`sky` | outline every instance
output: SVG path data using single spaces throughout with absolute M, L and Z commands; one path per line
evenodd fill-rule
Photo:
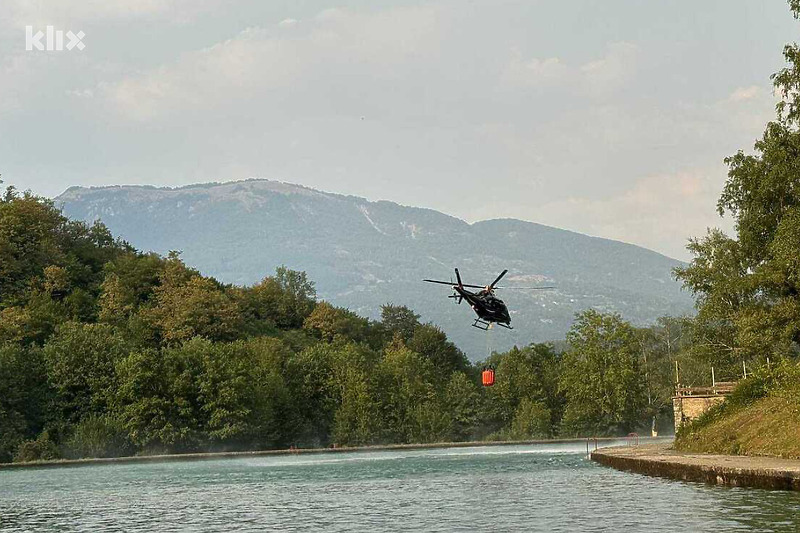
M 714 207 L 727 175 L 723 159 L 739 150 L 749 151 L 775 113 L 770 75 L 783 66 L 782 46 L 797 39 L 798 25 L 782 0 L 563 0 L 385 0 L 83 0 L 2 0 L 0 7 L 0 173 L 5 182 L 52 198 L 74 185 L 144 184 L 170 186 L 261 177 L 286 181 L 324 190 L 436 209 L 469 221 L 512 217 L 633 243 L 685 260 L 687 237 L 703 235 L 709 226 L 731 230 L 731 220 L 719 218 Z M 43 32 L 48 24 L 61 31 L 83 32 L 82 50 L 26 50 L 26 25 Z

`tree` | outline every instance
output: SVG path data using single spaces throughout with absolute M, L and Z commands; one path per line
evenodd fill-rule
M 480 417 L 481 392 L 477 384 L 462 372 L 454 372 L 451 376 L 444 393 L 444 409 L 450 422 L 450 440 L 457 441 L 470 440 L 475 438 Z
M 694 335 L 693 320 L 688 318 L 663 317 L 658 319 L 657 325 L 647 328 L 637 329 L 636 334 L 640 355 L 640 371 L 643 375 L 644 391 L 647 403 L 647 415 L 651 420 L 651 430 L 658 430 L 659 418 L 663 424 L 673 424 L 672 398 L 674 391 L 676 361 L 680 366 L 681 381 L 686 384 L 706 384 L 708 369 L 704 363 L 698 364 L 698 359 L 692 351 L 697 348 Z
M 153 299 L 155 289 L 160 283 L 161 274 L 164 268 L 164 260 L 155 254 L 125 254 L 106 264 L 104 281 L 101 285 L 99 319 L 107 323 L 119 325 L 126 323 L 139 309 Z
M 522 401 L 527 401 L 542 405 L 553 418 L 548 424 L 548 431 L 558 423 L 563 407 L 563 399 L 559 393 L 558 376 L 559 359 L 551 344 L 532 344 L 522 349 L 515 347 L 503 354 L 497 354 L 488 362 L 496 367 L 497 383 L 486 392 L 490 398 L 490 417 L 498 421 L 500 426 L 508 428 L 513 421 Z
M 436 377 L 445 382 L 453 372 L 462 371 L 469 367 L 469 362 L 465 355 L 453 343 L 448 341 L 445 333 L 437 327 L 428 324 L 416 326 L 408 343 L 409 349 L 428 359 L 432 364 Z
M 543 403 L 524 398 L 520 403 L 515 411 L 508 436 L 513 440 L 544 439 L 548 438 L 552 435 L 551 422 L 551 413 Z
M 99 324 L 87 324 L 68 322 L 59 327 L 55 335 L 48 341 L 43 350 L 44 359 L 46 363 L 48 378 L 55 392 L 64 420 L 74 423 L 90 413 L 104 413 L 111 403 L 117 384 L 115 369 L 116 364 L 127 356 L 127 347 L 124 340 L 117 335 L 110 326 Z
M 337 346 L 320 343 L 290 356 L 286 363 L 285 377 L 297 416 L 295 436 L 297 442 L 318 446 L 326 446 L 329 442 L 335 412 L 339 399 L 335 385 L 331 380 Z
M 247 313 L 256 320 L 267 320 L 283 329 L 289 329 L 302 327 L 304 321 L 311 313 L 315 306 L 316 293 L 313 282 L 308 279 L 305 272 L 295 271 L 282 266 L 277 268 L 275 276 L 267 277 L 244 293 L 244 305 Z
M 20 196 L 12 188 L 8 188 L 4 197 L 0 204 L 0 307 L 23 303 L 31 280 L 41 276 L 48 265 L 65 262 L 64 252 L 59 245 L 59 235 L 65 228 L 67 221 L 54 206 L 51 201 L 36 197 L 28 193 Z
M 45 285 L 45 269 L 53 267 L 60 269 L 64 292 L 58 295 L 59 299 L 68 297 L 66 286 L 96 294 L 102 279 L 102 269 L 104 264 L 118 255 L 130 251 L 130 247 L 114 240 L 107 228 L 99 223 L 91 225 L 69 220 L 55 207 L 52 201 L 28 193 L 19 194 L 10 186 L 0 201 L 0 308 L 25 304 L 30 287 Z
M 119 385 L 114 404 L 114 412 L 118 414 L 121 423 L 136 446 L 149 451 L 181 451 L 194 450 L 205 441 L 203 431 L 205 424 L 200 398 L 200 384 L 203 371 L 203 357 L 210 344 L 203 338 L 159 351 L 151 349 L 132 353 L 117 365 Z
M 276 339 L 265 338 L 249 341 L 240 341 L 229 344 L 213 344 L 204 341 L 203 371 L 199 379 L 199 400 L 204 419 L 204 430 L 212 444 L 238 448 L 265 448 L 284 442 L 286 438 L 286 410 L 288 406 L 288 395 L 281 373 L 281 367 L 285 356 L 282 343 Z
M 152 349 L 132 353 L 117 365 L 119 385 L 115 398 L 114 409 L 133 443 L 140 448 L 146 448 L 154 446 L 167 446 L 176 442 L 175 434 L 179 431 L 174 424 L 173 409 L 174 405 L 169 390 L 170 377 L 166 373 L 166 364 L 158 351 Z
M 243 324 L 237 303 L 231 295 L 213 279 L 200 276 L 196 271 L 187 267 L 179 258 L 173 251 L 170 255 L 160 276 L 160 285 L 154 289 L 154 305 L 144 314 L 160 332 L 167 343 L 178 343 L 199 336 L 212 340 L 227 341 L 236 339 L 240 334 Z
M 384 422 L 384 441 L 404 443 L 411 442 L 423 442 L 435 440 L 441 430 L 446 430 L 437 422 L 429 419 L 431 412 L 440 410 L 432 381 L 434 369 L 430 361 L 404 346 L 398 339 L 386 348 L 383 358 L 377 368 L 381 398 L 382 418 Z
M 346 366 L 339 374 L 337 380 L 341 387 L 341 405 L 337 408 L 334 418 L 333 441 L 340 445 L 364 445 L 371 444 L 380 438 L 380 406 L 375 396 L 372 383 L 364 369 L 356 366 Z
M 800 246 L 800 111 L 798 96 L 800 85 L 800 49 L 797 44 L 789 44 L 783 51 L 788 65 L 773 76 L 775 88 L 783 97 L 777 106 L 777 119 L 768 123 L 762 137 L 755 143 L 753 155 L 739 152 L 725 160 L 729 168 L 727 181 L 717 206 L 720 215 L 730 214 L 735 221 L 736 238 L 728 237 L 718 230 L 711 230 L 704 238 L 690 240 L 689 249 L 694 256 L 690 265 L 676 270 L 676 275 L 696 295 L 698 311 L 697 325 L 708 346 L 707 358 L 718 366 L 736 364 L 743 360 L 775 356 L 796 355 L 800 350 L 800 260 L 797 253 Z M 800 15 L 800 3 L 792 0 L 788 3 L 796 19 Z
M 390 303 L 385 305 L 381 306 L 381 322 L 386 330 L 390 333 L 390 337 L 395 333 L 399 333 L 405 342 L 409 341 L 413 335 L 415 330 L 420 324 L 419 320 L 420 316 L 407 307 L 400 305 L 394 305 Z
M 564 354 L 560 386 L 566 397 L 567 403 L 561 430 L 564 435 L 580 436 L 585 435 L 609 435 L 626 433 L 636 428 L 643 420 L 645 403 L 643 398 L 642 379 L 639 369 L 639 350 L 633 328 L 617 315 L 604 315 L 592 309 L 577 315 L 575 323 L 567 336 L 569 350 Z
M 250 428 L 247 434 L 251 445 L 259 448 L 280 447 L 289 447 L 295 432 L 294 424 L 297 418 L 296 407 L 292 403 L 291 395 L 284 376 L 284 369 L 292 351 L 279 339 L 262 337 L 246 341 L 248 360 L 247 379 L 252 391 L 251 395 L 248 399 L 250 410 L 248 421 Z
M 24 440 L 35 437 L 44 427 L 47 416 L 47 409 L 50 399 L 50 392 L 47 386 L 45 370 L 40 350 L 36 348 L 25 349 L 15 344 L 0 345 L 0 462 L 10 462 L 18 445 Z
M 368 321 L 346 309 L 340 308 L 323 301 L 318 303 L 308 317 L 304 320 L 303 328 L 313 332 L 327 342 L 331 342 L 338 336 L 357 341 L 365 341 L 368 328 Z

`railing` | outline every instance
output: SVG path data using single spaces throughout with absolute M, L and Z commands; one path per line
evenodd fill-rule
M 594 445 L 594 451 L 598 451 L 598 439 L 595 437 L 590 437 L 586 439 L 586 452 L 587 456 L 589 456 L 590 450 L 590 442 L 593 441 Z
M 736 386 L 736 382 L 717 382 L 716 384 L 710 387 L 676 387 L 676 397 L 706 396 L 727 395 L 731 393 Z

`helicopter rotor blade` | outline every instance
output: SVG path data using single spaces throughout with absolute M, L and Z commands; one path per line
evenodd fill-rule
M 425 279 L 421 281 L 440 284 L 451 286 L 457 286 L 458 284 L 453 282 L 437 280 Z M 485 287 L 481 286 L 468 284 L 461 284 L 461 287 L 482 289 Z
M 507 269 L 504 269 L 498 276 L 489 286 L 489 290 L 494 289 L 496 284 L 505 276 L 508 271 Z
M 427 279 L 423 279 L 422 281 L 432 283 L 441 284 L 450 286 L 454 286 L 455 284 L 456 283 L 445 281 Z
M 558 289 L 554 286 L 539 286 L 537 287 L 495 287 L 495 289 L 502 290 L 547 290 Z

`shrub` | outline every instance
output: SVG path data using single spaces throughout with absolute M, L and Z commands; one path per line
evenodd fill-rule
M 20 444 L 14 457 L 14 462 L 21 462 L 42 461 L 58 459 L 60 456 L 58 448 L 55 443 L 51 440 L 47 431 L 43 431 L 37 439 L 24 441 Z
M 131 455 L 135 449 L 121 423 L 118 419 L 108 415 L 90 415 L 79 422 L 75 427 L 72 435 L 65 444 L 65 455 L 69 458 L 100 457 L 117 457 Z

